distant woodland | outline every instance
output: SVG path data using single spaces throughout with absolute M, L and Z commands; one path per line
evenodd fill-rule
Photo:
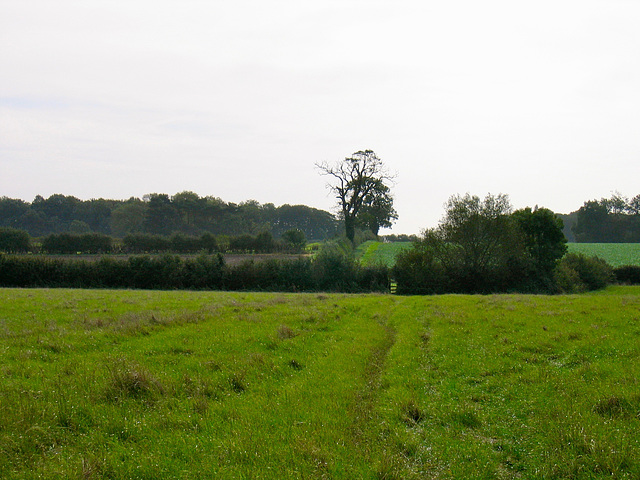
M 98 233 L 118 238 L 139 234 L 170 236 L 175 233 L 193 236 L 206 234 L 235 236 L 252 235 L 268 232 L 275 238 L 280 238 L 286 231 L 301 230 L 307 241 L 320 241 L 336 236 L 342 229 L 339 219 L 332 213 L 303 205 L 284 205 L 277 207 L 270 203 L 262 204 L 252 199 L 239 204 L 228 203 L 216 197 L 208 196 L 202 197 L 192 192 L 186 191 L 172 195 L 153 193 L 140 198 L 133 197 L 127 200 L 92 199 L 81 200 L 73 196 L 55 194 L 46 199 L 39 195 L 30 203 L 20 199 L 0 197 L 0 227 L 8 227 L 25 231 L 33 237 L 44 237 L 51 234 L 70 233 L 75 234 Z M 640 243 L 640 194 L 630 199 L 616 193 L 612 197 L 586 201 L 578 210 L 566 215 L 558 215 L 564 222 L 564 233 L 569 242 L 588 243 Z M 411 240 L 414 238 L 396 238 L 392 235 L 385 237 L 392 241 Z
M 559 215 L 565 224 L 564 232 L 568 241 L 579 243 L 640 243 L 640 194 L 629 199 L 616 192 L 609 198 L 586 201 L 580 209 L 568 215 Z
M 176 233 L 195 236 L 207 233 L 215 235 L 256 235 L 265 231 L 277 238 L 287 231 L 295 229 L 303 232 L 307 240 L 323 240 L 335 236 L 339 228 L 338 219 L 329 212 L 302 205 L 284 205 L 277 207 L 270 203 L 262 204 L 252 199 L 238 204 L 225 202 L 219 198 L 210 196 L 202 197 L 193 192 L 185 191 L 172 196 L 156 193 L 145 195 L 142 199 L 133 197 L 127 200 L 92 199 L 81 200 L 73 196 L 55 194 L 46 199 L 39 195 L 30 203 L 23 200 L 0 197 L 0 227 L 8 227 L 25 231 L 33 237 L 43 237 L 51 234 L 66 233 L 82 234 L 89 233 L 98 233 L 120 238 L 135 234 L 170 235 Z

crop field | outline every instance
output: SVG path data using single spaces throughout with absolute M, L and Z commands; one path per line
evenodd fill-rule
M 568 252 L 580 253 L 590 256 L 597 256 L 603 259 L 614 267 L 626 265 L 640 265 L 640 243 L 628 243 L 624 244 L 616 243 L 599 244 L 591 243 L 568 243 Z M 368 265 L 383 264 L 390 267 L 394 265 L 397 254 L 404 249 L 412 247 L 410 242 L 403 242 L 387 243 L 372 241 L 368 241 L 359 246 L 355 253 L 362 265 Z
M 590 256 L 597 256 L 608 262 L 611 265 L 615 267 L 627 265 L 640 265 L 640 243 L 568 243 L 569 252 L 580 253 Z
M 408 297 L 364 295 L 18 289 L 0 289 L 0 479 L 314 478 L 357 479 L 566 478 L 640 478 L 640 288 L 613 287 L 597 294 L 574 296 L 527 296 L 521 295 Z

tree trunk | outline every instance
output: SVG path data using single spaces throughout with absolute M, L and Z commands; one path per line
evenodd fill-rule
M 353 244 L 354 244 L 355 232 L 355 218 L 349 216 L 345 216 L 345 234 L 348 240 Z

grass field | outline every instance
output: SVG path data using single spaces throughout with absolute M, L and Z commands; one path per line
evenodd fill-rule
M 640 478 L 640 288 L 614 287 L 597 294 L 577 296 L 471 296 L 399 297 L 388 295 L 265 294 L 250 293 L 0 289 L 0 479 L 319 478 L 351 479 Z
M 603 259 L 614 267 L 626 265 L 640 265 L 640 243 L 614 244 L 616 243 L 604 244 L 568 243 L 568 252 L 582 253 L 588 256 L 597 256 Z M 383 264 L 389 266 L 393 266 L 395 262 L 395 258 L 401 250 L 412 247 L 410 242 L 405 242 L 385 243 L 373 241 L 368 241 L 359 246 L 355 253 L 357 257 L 363 265 L 368 265 Z
M 360 245 L 356 250 L 356 258 L 358 258 L 361 264 L 365 266 L 381 264 L 390 267 L 395 264 L 395 259 L 398 253 L 407 248 L 411 248 L 412 242 L 398 242 L 386 243 L 375 241 L 367 241 Z
M 640 265 L 640 243 L 574 243 L 568 244 L 569 252 L 580 253 L 590 256 L 597 256 L 608 262 L 611 265 L 615 267 L 626 265 Z

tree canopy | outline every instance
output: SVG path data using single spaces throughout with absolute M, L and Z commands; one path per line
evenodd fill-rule
M 401 253 L 398 257 L 394 272 L 400 291 L 404 293 L 482 293 L 506 291 L 539 291 L 551 289 L 553 270 L 558 259 L 564 255 L 566 248 L 561 221 L 548 209 L 525 209 L 513 212 L 507 195 L 487 195 L 484 199 L 467 194 L 452 196 L 446 204 L 445 213 L 438 227 L 426 230 L 412 248 Z
M 329 212 L 302 205 L 283 205 L 277 208 L 272 204 L 261 204 L 252 199 L 238 204 L 224 202 L 220 198 L 209 196 L 203 197 L 193 192 L 185 191 L 171 196 L 160 193 L 150 193 L 141 199 L 133 197 L 127 200 L 92 199 L 84 201 L 72 196 L 56 194 L 46 199 L 38 195 L 32 203 L 5 197 L 0 197 L 0 226 L 24 230 L 34 237 L 63 233 L 98 233 L 122 238 L 128 235 L 141 233 L 163 235 L 170 235 L 177 232 L 187 235 L 200 235 L 207 233 L 218 235 L 255 235 L 268 230 L 276 239 L 291 229 L 298 229 L 304 233 L 305 238 L 312 240 L 322 240 L 333 237 L 338 231 L 339 221 Z
M 390 226 L 398 216 L 392 206 L 393 201 L 388 183 L 394 178 L 387 170 L 381 159 L 372 150 L 356 151 L 352 156 L 347 158 L 332 165 L 325 163 L 315 164 L 322 174 L 331 177 L 328 187 L 334 193 L 338 203 L 339 212 L 344 223 L 346 237 L 353 243 L 358 222 L 376 234 L 380 227 Z
M 611 198 L 603 198 L 599 200 L 592 200 L 586 201 L 576 214 L 576 219 L 572 229 L 576 242 L 595 243 L 633 243 L 640 242 L 640 194 L 630 199 L 618 193 L 614 193 Z

